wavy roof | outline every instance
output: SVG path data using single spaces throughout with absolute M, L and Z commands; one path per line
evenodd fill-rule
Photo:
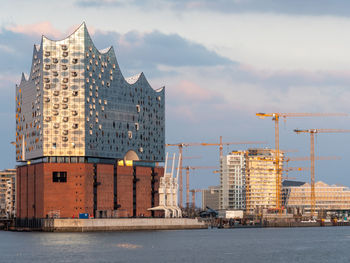
M 84 37 L 86 37 L 90 39 L 94 49 L 100 53 L 102 55 L 108 55 L 110 56 L 112 60 L 114 60 L 115 64 L 118 65 L 117 59 L 114 51 L 113 46 L 108 47 L 100 50 L 96 48 L 87 29 L 85 22 L 84 21 L 81 25 L 68 36 L 65 38 L 59 40 L 55 40 L 51 39 L 44 35 L 42 35 L 41 44 L 39 45 L 35 44 L 34 46 L 33 57 L 39 53 L 41 52 L 44 40 L 55 42 L 60 42 L 66 40 L 75 35 L 78 31 L 83 30 L 84 32 Z M 123 77 L 124 81 L 131 86 L 139 82 L 144 81 L 150 89 L 157 93 L 160 92 L 164 91 L 164 87 L 162 87 L 156 90 L 154 90 L 148 82 L 143 72 L 142 72 L 133 76 L 126 78 Z M 23 73 L 21 81 L 26 81 L 30 78 L 26 78 Z M 117 66 L 116 69 L 119 73 L 122 77 L 123 76 L 119 68 L 119 66 Z M 32 68 L 31 71 L 32 73 Z

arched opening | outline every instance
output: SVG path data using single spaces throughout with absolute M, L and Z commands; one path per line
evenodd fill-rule
M 124 161 L 129 161 L 127 160 L 135 161 L 139 161 L 139 158 L 136 152 L 132 150 L 130 150 L 125 154 L 124 159 Z

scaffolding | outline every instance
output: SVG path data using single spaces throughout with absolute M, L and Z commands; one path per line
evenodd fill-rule
M 246 210 L 247 213 L 253 213 L 264 208 L 271 209 L 276 208 L 277 202 L 276 202 L 278 178 L 277 174 L 277 170 L 282 171 L 284 152 L 279 151 L 280 158 L 278 164 L 280 169 L 276 169 L 276 157 L 275 150 L 271 149 L 249 149 L 245 151 L 234 151 L 222 159 L 221 166 L 221 174 L 220 209 L 239 209 Z
M 279 151 L 278 155 L 280 155 L 278 165 L 279 169 L 276 168 L 276 154 L 274 149 L 249 149 L 246 154 L 246 161 L 247 165 L 246 170 L 246 209 L 247 213 L 253 213 L 256 211 L 260 211 L 263 209 L 273 209 L 277 207 L 277 202 L 276 198 L 278 189 L 282 186 L 276 187 L 279 183 L 277 172 L 282 171 L 283 161 L 283 152 Z

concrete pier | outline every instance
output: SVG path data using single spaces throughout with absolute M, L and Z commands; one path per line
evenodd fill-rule
M 122 231 L 145 230 L 172 230 L 195 229 L 204 229 L 208 227 L 204 222 L 200 222 L 196 219 L 180 218 L 127 218 L 123 219 L 43 219 L 42 231 L 51 232 L 77 232 L 100 231 Z

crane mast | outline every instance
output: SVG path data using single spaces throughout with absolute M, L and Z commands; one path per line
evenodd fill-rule
M 181 156 L 179 162 L 180 162 L 179 169 L 180 169 L 179 176 L 179 205 L 182 209 L 183 207 L 183 172 L 182 174 L 183 166 L 183 159 L 186 157 L 183 157 L 183 148 L 185 147 L 200 146 L 219 146 L 220 156 L 220 160 L 222 159 L 223 153 L 223 146 L 226 145 L 234 145 L 255 144 L 266 144 L 266 142 L 256 141 L 252 141 L 232 142 L 223 142 L 222 140 L 222 136 L 220 136 L 220 138 L 219 143 L 184 143 L 170 144 L 166 144 L 167 147 L 172 146 L 177 146 L 179 151 L 179 155 Z M 188 206 L 189 195 L 186 191 L 187 204 Z M 186 184 L 187 186 L 187 182 L 186 180 Z
M 282 184 L 282 178 L 280 166 L 280 161 L 279 138 L 279 119 L 282 118 L 286 119 L 288 117 L 320 117 L 329 116 L 327 117 L 336 116 L 348 116 L 348 114 L 342 113 L 256 113 L 256 116 L 263 119 L 266 117 L 271 117 L 274 122 L 275 126 L 275 153 L 276 185 L 276 209 L 282 212 L 281 207 L 282 209 L 282 190 L 281 192 Z
M 340 129 L 306 129 L 304 130 L 296 129 L 293 131 L 299 134 L 300 133 L 306 133 L 310 134 L 310 181 L 311 185 L 310 202 L 310 217 L 313 218 L 315 213 L 316 204 L 315 185 L 315 134 L 320 133 L 345 133 L 350 132 L 350 130 Z

